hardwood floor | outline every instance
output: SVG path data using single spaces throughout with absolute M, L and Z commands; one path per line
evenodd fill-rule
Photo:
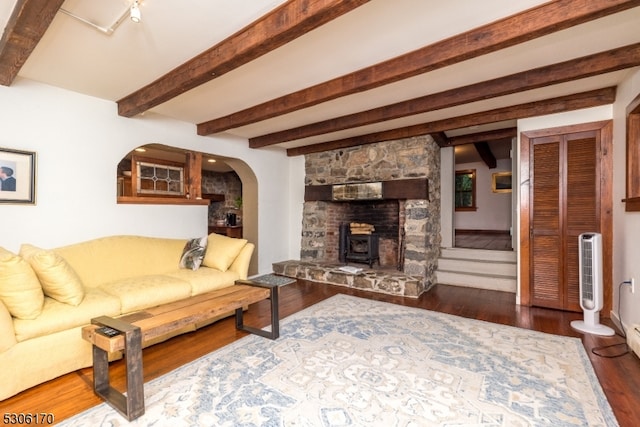
M 284 317 L 338 293 L 342 293 L 452 314 L 502 324 L 521 327 L 559 335 L 581 337 L 597 375 L 619 422 L 622 427 L 640 426 L 640 360 L 630 352 L 616 358 L 605 358 L 593 354 L 592 350 L 624 341 L 622 337 L 600 337 L 576 333 L 570 326 L 570 320 L 581 319 L 581 314 L 538 308 L 515 306 L 515 296 L 511 293 L 438 285 L 417 299 L 390 296 L 335 286 L 299 281 L 299 283 L 283 287 L 280 296 L 280 314 Z M 28 390 L 0 403 L 1 413 L 53 413 L 57 422 L 101 403 L 100 399 L 92 393 L 92 368 L 85 368 Z M 246 333 L 235 330 L 233 319 L 228 318 L 193 333 L 189 333 L 145 349 L 143 357 L 145 382 L 157 377 L 246 335 Z M 265 301 L 251 306 L 245 317 L 246 324 L 265 326 L 269 323 L 269 301 Z M 124 389 L 124 367 L 120 360 L 112 364 L 111 384 L 120 389 Z M 623 345 L 600 351 L 610 355 L 624 352 L 627 346 Z M 601 322 L 613 326 L 608 318 Z

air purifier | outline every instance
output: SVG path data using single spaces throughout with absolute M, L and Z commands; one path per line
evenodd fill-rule
M 598 233 L 581 233 L 578 238 L 579 274 L 579 286 L 580 306 L 583 311 L 583 321 L 571 321 L 571 327 L 581 332 L 598 335 L 607 336 L 611 336 L 615 334 L 613 329 L 599 323 L 599 314 L 603 307 L 603 283 L 602 260 L 602 236 Z

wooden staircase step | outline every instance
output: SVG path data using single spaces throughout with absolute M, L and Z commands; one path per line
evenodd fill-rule
M 459 248 L 442 248 L 436 273 L 437 282 L 443 284 L 516 293 L 517 288 L 517 254 L 513 251 L 502 251 Z

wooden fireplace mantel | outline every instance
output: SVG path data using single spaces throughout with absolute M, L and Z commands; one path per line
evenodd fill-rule
M 417 178 L 415 179 L 407 179 L 386 181 L 382 181 L 382 199 L 373 199 L 376 200 L 413 199 L 429 199 L 428 192 L 428 178 Z M 339 184 L 328 184 L 326 185 L 309 185 L 305 186 L 305 201 L 335 201 L 332 196 L 332 192 L 333 186 Z

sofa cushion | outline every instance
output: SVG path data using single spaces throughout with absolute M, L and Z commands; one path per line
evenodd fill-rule
M 186 243 L 179 264 L 180 268 L 193 270 L 197 270 L 202 263 L 205 253 L 207 245 L 207 235 L 206 237 L 191 239 Z
M 0 353 L 2 353 L 17 343 L 15 336 L 13 323 L 13 319 L 5 304 L 0 301 Z
M 233 238 L 213 233 L 208 236 L 207 250 L 203 261 L 203 265 L 225 272 L 236 258 L 242 249 L 247 243 L 246 239 Z
M 194 271 L 185 269 L 177 270 L 172 273 L 168 273 L 169 276 L 189 282 L 191 286 L 191 292 L 192 296 L 220 289 L 234 284 L 234 282 L 241 278 L 237 272 L 230 270 L 223 272 L 203 266 L 199 269 Z
M 26 319 L 34 319 L 41 313 L 44 301 L 44 296 L 42 288 L 38 279 L 35 273 L 29 264 L 23 258 L 0 247 L 0 298 L 12 316 L 17 318 Z
M 74 269 L 78 274 L 85 288 L 100 286 L 104 284 L 142 275 L 160 275 L 178 269 L 179 260 L 187 239 L 174 239 L 137 236 L 110 236 L 56 248 L 55 252 L 63 257 Z
M 118 299 L 98 289 L 87 289 L 84 298 L 78 306 L 74 306 L 46 297 L 41 315 L 35 320 L 14 319 L 15 338 L 20 342 L 28 339 L 46 335 L 89 324 L 92 318 L 104 315 L 109 316 L 116 316 L 120 314 L 120 303 Z
M 23 244 L 20 249 L 20 253 L 29 263 L 38 277 L 45 295 L 61 302 L 75 306 L 79 305 L 84 297 L 84 289 L 82 283 L 73 268 L 60 256 L 53 251 L 41 249 L 29 244 Z
M 191 285 L 186 281 L 177 278 L 164 275 L 149 275 L 125 279 L 101 285 L 100 289 L 120 299 L 121 307 L 121 314 L 126 314 L 190 297 L 191 295 Z

